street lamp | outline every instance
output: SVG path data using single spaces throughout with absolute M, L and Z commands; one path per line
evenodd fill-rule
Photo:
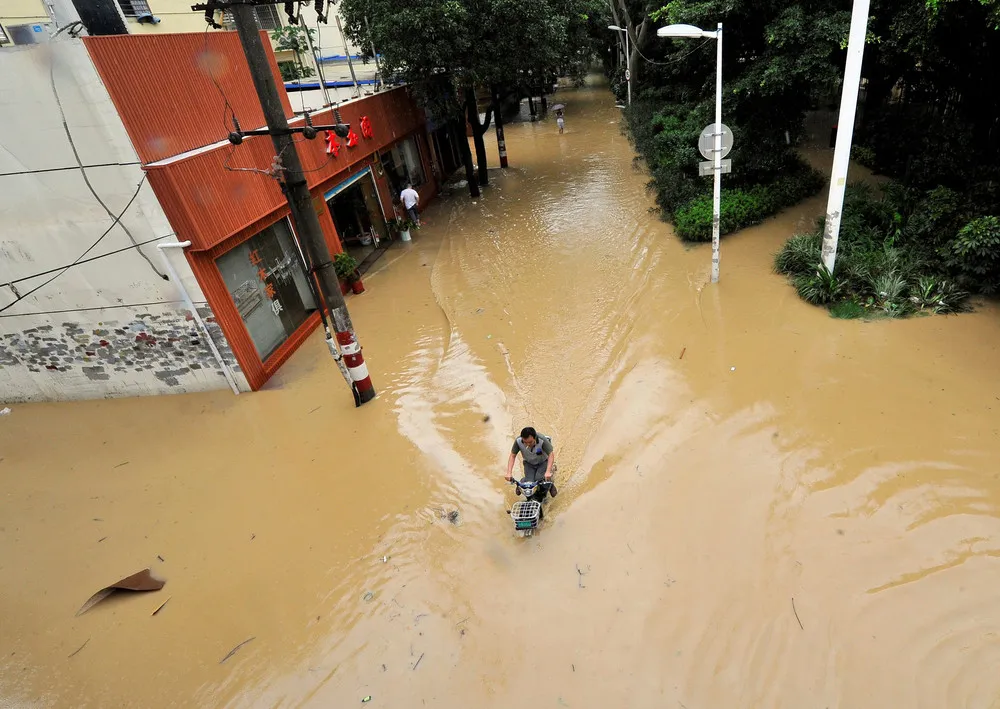
M 616 25 L 611 25 L 607 28 L 613 31 L 621 32 L 625 34 L 625 45 L 626 67 L 627 97 L 627 102 L 629 106 L 631 103 L 631 79 L 630 62 L 629 39 L 629 34 L 627 30 Z
M 677 24 L 659 28 L 657 32 L 658 37 L 677 38 L 713 38 L 717 40 L 716 96 L 713 162 L 714 181 L 713 192 L 713 232 L 712 241 L 713 247 L 711 281 L 716 284 L 719 280 L 720 240 L 721 182 L 723 147 L 722 100 L 722 53 L 723 25 L 719 23 L 716 31 L 706 31 L 691 25 Z

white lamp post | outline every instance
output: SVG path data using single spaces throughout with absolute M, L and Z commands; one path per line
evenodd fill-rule
M 838 130 L 835 148 L 821 254 L 823 266 L 832 274 L 834 270 L 850 159 L 864 51 L 867 34 L 867 24 L 870 4 L 869 0 L 854 0 L 853 7 L 838 123 Z
M 616 25 L 610 25 L 608 29 L 615 31 L 624 33 L 625 37 L 626 76 L 627 88 L 627 102 L 629 106 L 631 103 L 631 72 L 630 61 L 629 38 L 629 34 L 627 30 Z
M 658 37 L 679 38 L 713 38 L 717 40 L 716 104 L 715 117 L 715 143 L 713 160 L 714 164 L 713 209 L 712 262 L 711 281 L 716 284 L 719 280 L 720 246 L 721 179 L 722 167 L 723 140 L 722 119 L 722 48 L 723 30 L 722 23 L 719 23 L 716 31 L 706 31 L 692 25 L 678 24 L 659 28 L 657 32 Z

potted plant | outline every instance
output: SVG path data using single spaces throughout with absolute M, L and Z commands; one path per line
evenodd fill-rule
M 365 289 L 358 269 L 358 264 L 357 260 L 346 252 L 340 252 L 334 258 L 334 267 L 339 279 L 350 287 L 351 291 L 356 294 L 363 293 Z
M 401 241 L 407 242 L 411 241 L 411 237 L 410 230 L 415 227 L 413 221 L 407 218 L 398 218 L 391 220 L 390 227 L 400 235 Z

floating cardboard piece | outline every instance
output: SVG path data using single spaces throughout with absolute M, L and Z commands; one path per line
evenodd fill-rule
M 147 568 L 101 589 L 89 598 L 77 612 L 75 616 L 80 616 L 113 594 L 117 591 L 125 591 L 140 592 L 160 590 L 166 582 L 152 576 L 151 570 Z

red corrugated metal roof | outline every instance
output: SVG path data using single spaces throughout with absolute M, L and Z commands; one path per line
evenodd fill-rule
M 84 38 L 85 44 L 141 160 L 149 163 L 220 141 L 231 131 L 223 93 L 245 129 L 263 127 L 264 119 L 238 37 L 235 32 L 207 32 L 203 33 L 116 35 Z M 274 75 L 281 86 L 281 77 L 266 34 L 262 32 Z M 286 116 L 293 116 L 287 93 L 280 91 Z
M 207 250 L 283 206 L 285 200 L 275 180 L 259 173 L 225 168 L 269 168 L 275 155 L 270 137 L 248 137 L 240 146 L 224 145 L 161 164 L 147 167 L 150 183 L 179 238 L 192 241 L 192 251 Z M 313 188 L 326 182 L 335 183 L 347 175 L 348 169 L 421 127 L 424 122 L 423 114 L 404 89 L 398 89 L 345 104 L 341 109 L 342 120 L 361 135 L 360 116 L 369 116 L 374 133 L 371 139 L 360 138 L 356 148 L 346 148 L 346 140 L 340 139 L 342 147 L 337 157 L 327 156 L 322 133 L 310 142 L 298 137 L 296 145 L 309 187 Z M 332 111 L 327 110 L 312 116 L 316 125 L 334 123 Z

